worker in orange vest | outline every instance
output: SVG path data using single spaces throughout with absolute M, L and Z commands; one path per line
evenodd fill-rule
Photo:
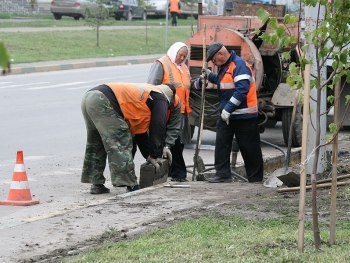
M 177 17 L 180 13 L 181 7 L 180 0 L 170 0 L 169 3 L 169 11 L 171 15 L 172 19 L 172 26 L 177 26 Z
M 106 83 L 98 86 L 86 92 L 83 98 L 81 105 L 87 131 L 87 140 L 81 182 L 92 184 L 90 194 L 102 194 L 110 192 L 109 188 L 104 186 L 105 178 L 103 174 L 105 169 L 107 157 L 109 165 L 111 180 L 112 185 L 116 187 L 126 187 L 128 191 L 134 191 L 139 189 L 133 160 L 132 151 L 133 146 L 132 139 L 133 135 L 138 134 L 142 134 L 148 132 L 149 142 L 151 146 L 147 161 L 156 167 L 158 171 L 160 167 L 157 159 L 164 149 L 167 127 L 168 111 L 169 107 L 174 103 L 175 87 L 169 84 L 157 85 L 152 85 L 145 83 Z M 172 159 L 171 152 L 168 150 L 165 154 L 167 158 Z M 177 125 L 180 126 L 180 117 Z
M 179 98 L 181 102 L 181 121 L 180 132 L 174 136 L 167 136 L 165 147 L 168 147 L 171 151 L 173 159 L 169 174 L 172 181 L 183 182 L 187 182 L 187 171 L 183 155 L 184 145 L 191 142 L 191 129 L 188 117 L 192 110 L 189 103 L 190 96 L 191 78 L 189 70 L 186 64 L 189 52 L 189 49 L 185 43 L 181 42 L 176 42 L 168 49 L 167 54 L 156 60 L 151 66 L 147 82 L 154 85 L 158 85 L 168 83 L 172 84 L 176 89 L 176 94 Z M 168 140 L 168 138 L 176 139 L 173 144 L 173 140 Z

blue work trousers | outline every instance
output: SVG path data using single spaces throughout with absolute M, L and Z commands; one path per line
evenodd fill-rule
M 234 120 L 230 119 L 229 126 L 220 118 L 217 123 L 215 151 L 215 163 L 216 175 L 225 178 L 232 177 L 231 172 L 230 157 L 233 139 L 235 137 L 245 165 L 246 175 L 249 182 L 259 182 L 263 180 L 263 161 L 260 140 L 260 134 L 258 124 L 258 118 Z

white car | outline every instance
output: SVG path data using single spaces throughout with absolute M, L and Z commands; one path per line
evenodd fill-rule
M 166 15 L 167 9 L 167 5 L 168 1 L 166 0 L 150 0 L 146 1 L 146 3 L 147 17 L 158 18 L 165 17 Z
M 165 17 L 168 9 L 168 5 L 169 1 L 165 0 L 148 0 L 146 1 L 147 11 L 147 16 L 150 17 L 157 17 L 155 18 Z M 198 16 L 198 0 L 193 0 L 192 2 L 184 3 L 185 2 L 180 2 L 181 6 L 180 18 L 185 18 L 185 19 L 190 16 L 194 16 L 196 19 Z M 209 1 L 214 1 L 212 0 L 202 0 L 202 12 L 204 15 L 209 13 L 208 12 Z

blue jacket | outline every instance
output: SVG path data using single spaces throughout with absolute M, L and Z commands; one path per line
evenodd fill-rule
M 220 113 L 224 109 L 231 114 L 230 119 L 243 119 L 256 118 L 258 115 L 258 105 L 256 87 L 252 71 L 247 62 L 233 51 L 232 51 L 229 59 L 225 64 L 218 68 L 218 74 L 211 72 L 208 77 L 208 81 L 209 81 L 217 85 L 217 90 L 219 98 L 219 109 Z

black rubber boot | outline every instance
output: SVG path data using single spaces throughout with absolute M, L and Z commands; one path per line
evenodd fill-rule
M 140 189 L 139 185 L 136 185 L 132 186 L 127 186 L 127 192 L 132 192 L 137 190 L 141 190 Z
M 102 184 L 94 184 L 92 185 L 91 186 L 90 193 L 93 194 L 101 194 L 110 193 L 110 189 L 106 187 Z

